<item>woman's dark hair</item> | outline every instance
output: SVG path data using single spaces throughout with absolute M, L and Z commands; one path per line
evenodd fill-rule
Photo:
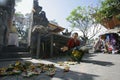
M 76 32 L 74 33 L 72 33 L 78 36 L 78 33 Z

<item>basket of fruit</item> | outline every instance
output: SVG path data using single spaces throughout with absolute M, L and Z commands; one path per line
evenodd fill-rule
M 84 51 L 80 50 L 74 49 L 71 54 L 71 57 L 73 61 L 75 61 L 80 62 L 84 54 Z

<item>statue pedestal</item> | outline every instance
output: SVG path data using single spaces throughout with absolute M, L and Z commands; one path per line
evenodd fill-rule
M 18 34 L 16 33 L 10 33 L 9 36 L 8 41 L 8 45 L 13 45 L 18 46 Z

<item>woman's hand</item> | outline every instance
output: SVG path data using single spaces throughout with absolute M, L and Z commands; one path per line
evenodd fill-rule
M 69 47 L 65 46 L 61 48 L 61 51 L 65 52 L 66 50 L 67 52 L 68 48 Z

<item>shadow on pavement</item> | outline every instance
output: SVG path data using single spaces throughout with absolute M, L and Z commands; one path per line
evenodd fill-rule
M 90 60 L 82 60 L 83 63 L 90 63 L 102 66 L 110 66 L 115 65 L 111 62 L 102 61 Z
M 58 78 L 58 80 L 94 80 L 95 77 L 100 77 L 98 75 L 90 74 L 79 72 L 71 71 L 67 72 L 59 71 L 58 74 L 57 73 L 54 77 Z M 57 80 L 56 78 L 55 80 Z
M 45 60 L 56 63 L 62 61 L 62 62 L 67 61 L 69 61 L 71 58 L 68 56 L 64 56 L 60 57 L 56 57 L 47 59 L 43 59 Z M 95 56 L 97 56 L 97 54 L 91 53 L 85 53 L 82 58 L 81 61 L 82 62 L 84 60 L 90 60 Z
M 88 53 L 84 54 L 84 55 L 82 59 L 90 59 L 88 60 L 93 59 L 91 58 L 97 56 L 97 54 L 95 53 Z
M 100 77 L 97 75 L 84 73 L 71 71 L 67 72 L 63 72 L 62 70 L 60 71 L 56 71 L 56 74 L 52 77 L 47 76 L 45 73 L 43 73 L 37 76 L 35 76 L 28 78 L 23 78 L 21 75 L 13 76 L 0 77 L 0 80 L 94 80 L 95 77 Z

